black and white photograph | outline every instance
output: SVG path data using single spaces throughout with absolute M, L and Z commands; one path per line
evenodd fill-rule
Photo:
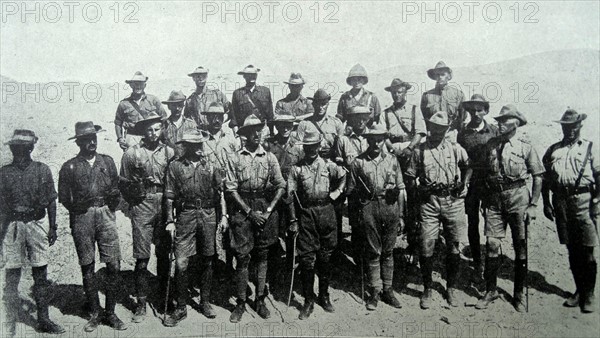
M 596 0 L 395 1 L 391 0 L 197 0 L 116 0 L 74 1 L 0 0 L 0 337 L 599 337 L 600 313 L 597 288 L 600 205 L 600 5 Z

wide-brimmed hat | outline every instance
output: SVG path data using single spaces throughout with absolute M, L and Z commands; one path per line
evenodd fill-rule
M 249 128 L 259 126 L 264 126 L 264 122 L 257 117 L 256 115 L 252 114 L 245 118 L 243 125 L 238 129 L 237 134 L 244 134 Z
M 189 129 L 191 130 L 186 130 L 183 134 L 181 139 L 174 143 L 177 143 L 175 144 L 190 143 L 202 143 L 208 140 L 208 134 L 205 132 L 201 130 L 195 129 Z
M 390 92 L 395 88 L 400 87 L 404 87 L 408 90 L 412 88 L 412 85 L 407 82 L 405 82 L 398 78 L 394 78 L 389 86 L 388 86 L 383 89 L 389 92 Z
M 300 85 L 305 84 L 305 81 L 300 73 L 291 73 L 290 77 L 288 81 L 284 81 L 283 83 L 290 85 Z
M 565 111 L 560 120 L 554 121 L 554 122 L 562 124 L 572 124 L 580 122 L 586 119 L 588 115 L 584 113 L 580 114 L 575 110 L 570 108 Z
M 497 121 L 504 120 L 508 118 L 515 118 L 519 120 L 520 122 L 520 126 L 523 126 L 527 124 L 527 120 L 524 115 L 520 112 L 518 110 L 515 105 L 509 104 L 502 107 L 500 112 L 498 116 L 494 117 Z
M 347 116 L 353 116 L 367 114 L 371 114 L 370 108 L 365 106 L 359 105 L 358 105 L 350 108 L 347 114 Z
M 218 102 L 213 102 L 201 113 L 204 114 L 225 114 L 225 110 L 222 104 Z
M 145 135 L 145 132 L 148 127 L 156 123 L 160 123 L 163 119 L 160 115 L 152 114 L 150 115 L 144 119 L 140 120 L 135 123 L 134 127 L 129 130 L 128 129 L 128 133 L 132 135 L 143 136 Z
M 425 121 L 429 124 L 440 127 L 449 127 L 449 120 L 447 112 L 443 111 L 438 111 L 429 118 L 429 119 Z
M 300 145 L 312 145 L 321 143 L 323 137 L 321 133 L 319 131 L 314 125 L 310 125 L 305 129 L 302 140 L 301 140 L 295 144 Z
M 32 130 L 20 129 L 15 129 L 11 139 L 4 143 L 7 145 L 30 144 L 35 144 L 38 140 L 38 138 Z
M 309 100 L 316 101 L 328 101 L 331 99 L 331 95 L 327 93 L 324 89 L 318 88 L 320 89 L 317 89 L 313 96 L 314 97 L 308 97 Z
M 94 125 L 92 121 L 86 121 L 84 122 L 76 122 L 75 127 L 75 136 L 68 138 L 68 140 L 70 140 L 90 135 L 96 134 L 100 132 L 104 132 L 106 130 L 103 130 L 101 126 L 97 125 Z
M 489 111 L 489 102 L 485 100 L 485 98 L 480 94 L 473 94 L 470 100 L 462 102 L 462 105 L 465 110 L 473 109 L 474 107 L 478 105 L 482 105 L 486 111 Z
M 191 77 L 196 74 L 207 74 L 209 70 L 201 66 L 198 66 L 193 72 L 188 74 L 189 77 Z
M 170 94 L 168 99 L 164 101 L 162 101 L 163 104 L 176 103 L 184 102 L 186 100 L 186 96 L 184 95 L 182 91 L 179 91 L 173 90 Z
M 274 125 L 282 123 L 293 123 L 297 122 L 297 118 L 295 116 L 288 114 L 277 114 L 279 115 L 275 115 L 273 120 L 269 122 L 269 123 Z
M 380 123 L 381 124 L 375 124 L 372 128 L 368 128 L 363 132 L 362 136 L 366 137 L 381 136 L 386 136 L 388 133 L 387 128 L 386 130 L 385 125 Z
M 125 80 L 125 82 L 129 84 L 133 82 L 146 82 L 148 79 L 148 77 L 144 75 L 141 71 L 137 71 L 130 80 Z
M 350 70 L 347 77 L 346 81 L 349 86 L 350 84 L 349 79 L 353 77 L 364 77 L 365 79 L 365 84 L 368 83 L 368 76 L 366 70 L 362 65 L 358 64 L 355 64 Z
M 443 72 L 449 72 L 451 77 L 452 77 L 452 69 L 447 66 L 446 65 L 443 61 L 439 61 L 435 66 L 434 68 L 427 70 L 427 74 L 431 80 L 436 80 L 436 75 Z
M 238 75 L 251 74 L 256 74 L 261 71 L 260 70 L 260 69 L 255 67 L 254 65 L 248 65 L 242 70 L 237 73 Z

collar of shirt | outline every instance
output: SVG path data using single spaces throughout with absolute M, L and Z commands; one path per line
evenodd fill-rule
M 126 99 L 133 102 L 140 102 L 146 99 L 147 97 L 148 96 L 144 93 L 142 93 L 142 94 L 138 100 L 134 100 L 132 96 L 133 94 L 133 93 Z
M 154 153 L 161 151 L 164 148 L 165 144 L 159 141 L 158 146 L 153 150 L 148 149 L 145 143 L 143 138 L 140 143 L 140 148 L 143 148 Z
M 214 140 L 222 138 L 225 135 L 223 130 L 221 129 L 216 133 L 214 135 L 208 132 L 209 136 L 209 139 Z
M 248 87 L 244 87 L 246 91 L 246 92 L 251 93 L 255 92 L 257 90 L 258 84 L 255 83 L 254 86 L 252 86 L 249 90 Z
M 378 155 L 378 156 L 374 157 L 370 157 L 372 156 L 368 153 L 365 156 L 367 160 L 372 162 L 375 164 L 377 164 L 383 161 L 387 155 L 386 154 L 382 149 Z
M 405 110 L 406 108 L 406 100 L 403 101 L 397 105 L 396 103 L 393 103 L 391 107 L 390 108 L 391 111 L 401 110 Z
M 574 140 L 569 142 L 566 140 L 565 139 L 561 140 L 561 144 L 562 146 L 571 147 L 575 145 L 575 144 L 580 145 L 583 143 L 581 139 L 582 138 L 578 138 Z
M 15 162 L 13 158 L 13 162 L 11 164 L 21 170 L 24 170 L 34 161 L 30 158 L 20 162 Z
M 366 92 L 367 91 L 363 88 L 362 88 L 355 94 L 357 95 L 352 95 L 352 94 L 349 90 L 349 96 L 355 99 L 355 100 L 359 101 Z
M 253 158 L 257 156 L 262 156 L 266 155 L 266 152 L 262 146 L 263 145 L 259 145 L 255 151 L 256 152 L 250 152 L 245 146 L 240 150 L 240 154 L 249 155 L 253 157 Z
M 206 93 L 207 91 L 206 84 L 204 87 L 203 86 L 201 91 L 198 91 L 198 88 L 195 89 L 194 94 L 197 94 L 198 95 Z
M 467 130 L 479 133 L 485 133 L 489 132 L 489 127 L 486 121 L 484 119 L 483 122 L 479 125 L 480 126 L 474 127 L 467 125 Z

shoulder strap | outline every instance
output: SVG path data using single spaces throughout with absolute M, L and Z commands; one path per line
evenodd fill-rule
M 591 154 L 591 153 L 593 142 L 590 141 L 588 145 L 587 151 L 581 166 L 574 188 L 576 189 L 578 188 L 582 178 L 588 161 Z
M 312 122 L 315 127 L 316 127 L 319 132 L 323 137 L 324 140 L 328 143 L 329 143 L 330 147 L 334 146 L 333 145 L 333 143 L 329 141 L 326 137 L 326 135 L 321 128 L 317 123 L 317 122 L 311 119 L 310 122 Z
M 412 105 L 411 116 L 411 130 L 412 134 L 416 134 L 416 129 L 415 131 L 416 125 L 416 105 Z

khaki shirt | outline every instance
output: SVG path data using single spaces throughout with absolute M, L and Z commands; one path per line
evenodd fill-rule
M 230 129 L 222 129 L 213 135 L 209 133 L 208 139 L 204 145 L 204 151 L 207 156 L 213 156 L 223 170 L 225 170 L 227 165 L 227 158 L 232 154 L 237 152 L 241 148 L 240 139 L 235 137 L 233 133 Z
M 340 164 L 347 168 L 349 168 L 354 159 L 368 149 L 368 144 L 367 139 L 354 133 L 353 133 L 348 136 L 342 136 L 339 140 L 335 152 L 335 159 L 336 163 Z
M 284 98 L 276 102 L 274 114 L 276 115 L 280 115 L 284 114 L 288 115 L 292 115 L 295 117 L 313 113 L 314 110 L 310 101 L 306 98 L 301 95 L 299 95 L 296 99 L 292 99 L 289 95 Z
M 132 129 L 137 121 L 145 119 L 150 115 L 156 114 L 166 119 L 167 114 L 162 105 L 161 101 L 155 96 L 148 94 L 143 94 L 138 105 L 131 97 L 131 96 L 121 100 L 117 108 L 114 121 L 115 125 L 120 126 L 126 129 Z M 140 110 L 136 109 L 136 105 Z
M 342 94 L 339 100 L 336 117 L 340 119 L 341 121 L 346 122 L 348 113 L 351 108 L 357 106 L 367 106 L 371 112 L 371 117 L 378 121 L 381 111 L 381 107 L 377 97 L 376 97 L 374 93 L 362 88 L 357 94 L 356 96 L 352 96 L 350 90 Z
M 145 147 L 143 142 L 127 149 L 123 155 L 121 162 L 121 166 L 120 175 L 125 178 L 131 181 L 143 182 L 146 184 L 163 185 L 165 177 L 167 165 L 169 161 L 174 155 L 175 151 L 166 145 L 160 144 L 155 150 L 150 150 Z
M 260 145 L 254 153 L 249 152 L 245 147 L 240 150 L 228 159 L 226 187 L 226 191 L 230 192 L 237 191 L 241 193 L 269 192 L 273 192 L 279 189 L 285 189 L 286 183 L 282 177 L 280 167 L 275 156 L 271 153 L 264 150 Z
M 382 196 L 388 190 L 397 188 L 404 189 L 404 183 L 401 169 L 396 157 L 388 153 L 382 152 L 375 158 L 371 158 L 365 153 L 361 154 L 352 162 L 350 172 L 350 178 L 348 182 L 348 194 L 366 198 L 376 196 Z
M 543 157 L 543 163 L 546 170 L 546 178 L 554 186 L 558 185 L 562 187 L 574 188 L 577 179 L 581 170 L 590 142 L 589 140 L 580 139 L 570 144 L 566 144 L 561 141 L 551 146 L 547 151 Z M 586 165 L 583 171 L 583 175 L 578 187 L 583 187 L 595 183 L 594 176 L 600 173 L 600 160 L 599 148 L 594 144 L 592 144 L 591 152 Z
M 337 138 L 342 136 L 344 132 L 344 125 L 337 117 L 326 115 L 321 121 L 317 121 L 314 116 L 314 115 L 300 122 L 297 129 L 297 140 L 301 140 L 304 138 L 304 134 L 307 128 L 314 128 L 315 123 L 323 131 L 323 139 L 321 143 L 321 153 L 325 154 L 329 157 L 336 143 Z
M 543 173 L 545 171 L 537 153 L 530 144 L 514 137 L 505 143 L 498 142 L 496 138 L 488 142 L 486 147 L 485 164 L 484 174 L 487 180 L 496 181 L 501 181 L 505 180 L 514 181 L 526 179 L 529 174 L 536 175 Z
M 286 142 L 276 136 L 266 140 L 264 146 L 266 150 L 274 154 L 277 159 L 280 166 L 283 178 L 287 181 L 291 168 L 304 157 L 303 147 L 299 145 L 295 145 L 295 139 L 289 137 Z
M 384 110 L 384 115 L 383 122 L 390 135 L 390 139 L 394 140 L 393 142 L 406 142 L 411 141 L 415 134 L 419 134 L 426 135 L 425 123 L 422 114 L 416 111 L 416 107 L 417 106 L 405 103 L 401 108 L 397 108 L 394 106 L 389 107 Z M 412 130 L 412 109 L 415 109 L 415 115 L 414 130 Z
M 163 121 L 163 126 L 162 136 L 166 144 L 170 147 L 174 149 L 177 156 L 183 156 L 183 144 L 175 144 L 184 136 L 182 135 L 188 131 L 197 129 L 196 123 L 192 120 L 185 117 L 181 117 L 182 121 L 180 126 L 178 126 L 169 118 Z
M 303 159 L 295 165 L 290 172 L 288 179 L 287 193 L 290 197 L 296 191 L 300 200 L 309 202 L 312 201 L 327 199 L 330 193 L 339 181 L 345 177 L 345 170 L 334 163 L 318 156 L 312 163 L 308 163 Z
M 449 140 L 445 139 L 436 147 L 432 148 L 427 141 L 416 148 L 409 162 L 405 175 L 409 177 L 419 178 L 420 184 L 426 186 L 435 183 L 448 186 L 460 182 L 462 169 L 467 167 L 470 163 L 466 150 L 460 145 L 451 143 Z
M 422 114 L 425 120 L 427 120 L 438 111 L 444 111 L 448 113 L 449 121 L 451 125 L 450 129 L 458 129 L 459 124 L 463 121 L 458 121 L 460 105 L 464 100 L 464 92 L 449 85 L 447 85 L 440 90 L 437 86 L 435 88 L 423 93 L 420 106 Z
M 184 116 L 193 120 L 194 120 L 199 128 L 203 128 L 208 124 L 206 117 L 203 113 L 207 110 L 211 103 L 218 102 L 224 107 L 225 113 L 229 113 L 230 108 L 230 104 L 225 95 L 219 89 L 209 89 L 205 86 L 202 91 L 199 93 L 195 91 L 186 99 L 186 103 L 184 111 Z

